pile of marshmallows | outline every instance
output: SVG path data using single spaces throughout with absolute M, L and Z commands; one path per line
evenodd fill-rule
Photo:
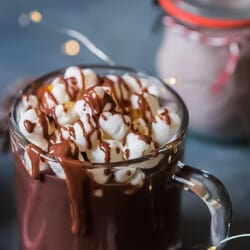
M 180 118 L 174 110 L 165 106 L 160 107 L 159 100 L 159 88 L 155 85 L 150 85 L 148 79 L 135 76 L 128 73 L 120 76 L 110 74 L 103 76 L 98 76 L 92 69 L 84 69 L 74 66 L 70 66 L 65 71 L 63 76 L 58 76 L 50 83 L 46 84 L 38 89 L 35 93 L 22 95 L 22 104 L 20 109 L 19 128 L 26 139 L 44 151 L 50 152 L 50 146 L 57 143 L 67 140 L 71 145 L 72 150 L 79 150 L 78 160 L 83 161 L 88 161 L 92 163 L 100 163 L 115 162 L 133 159 L 149 154 L 154 150 L 168 143 L 176 133 L 180 127 L 181 122 Z M 27 122 L 32 125 L 27 127 Z

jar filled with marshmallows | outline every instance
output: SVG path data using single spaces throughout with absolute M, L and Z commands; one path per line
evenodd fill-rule
M 161 7 L 165 10 L 167 14 L 163 19 L 163 23 L 165 27 L 165 32 L 157 53 L 156 60 L 156 66 L 158 74 L 166 83 L 171 85 L 182 97 L 186 103 L 190 114 L 190 129 L 195 132 L 218 139 L 235 139 L 250 138 L 250 4 L 249 0 L 226 0 L 222 1 L 208 0 L 159 0 Z

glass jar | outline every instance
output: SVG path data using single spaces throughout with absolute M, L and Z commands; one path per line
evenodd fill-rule
M 190 129 L 197 133 L 222 139 L 229 139 L 250 138 L 250 107 L 249 103 L 250 93 L 250 2 L 246 0 L 236 1 L 220 1 L 208 0 L 204 1 L 192 0 L 160 0 L 160 5 L 167 11 L 168 15 L 164 17 L 163 22 L 166 28 L 164 37 L 157 54 L 156 61 L 156 65 L 159 76 L 164 79 L 166 83 L 170 84 L 183 98 L 187 105 L 190 113 Z

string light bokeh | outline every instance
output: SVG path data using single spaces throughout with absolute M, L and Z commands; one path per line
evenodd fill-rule
M 29 13 L 30 14 L 23 13 L 18 16 L 18 23 L 21 27 L 25 27 L 33 23 L 37 24 L 42 22 L 43 20 L 43 16 L 40 11 L 36 10 L 34 10 Z M 80 51 L 80 46 L 79 42 L 73 39 L 71 39 L 62 44 L 62 53 L 69 56 L 75 56 L 79 55 Z
M 69 40 L 65 42 L 62 47 L 63 53 L 64 53 L 69 56 L 75 56 L 79 54 L 80 52 L 80 44 L 75 40 Z

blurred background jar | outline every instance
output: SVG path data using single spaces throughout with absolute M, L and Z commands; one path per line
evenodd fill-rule
M 196 133 L 219 139 L 237 139 L 250 138 L 250 1 L 248 0 L 173 0 L 159 0 L 159 4 L 167 14 L 163 19 L 165 30 L 162 42 L 158 49 L 156 60 L 156 68 L 160 77 L 164 79 L 166 83 L 171 85 L 184 99 L 188 107 L 190 115 L 190 129 Z

